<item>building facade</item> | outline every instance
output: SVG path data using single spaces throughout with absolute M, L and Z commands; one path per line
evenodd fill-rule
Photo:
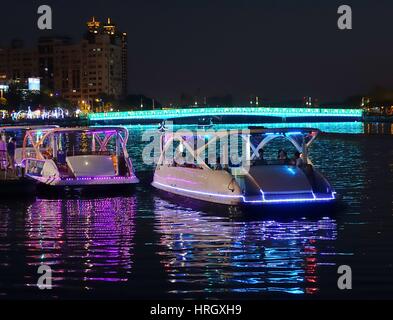
M 5 83 L 12 80 L 15 81 L 23 81 L 29 78 L 33 77 L 37 77 L 39 72 L 38 59 L 38 49 L 30 49 L 24 48 L 22 41 L 18 41 L 14 40 L 9 48 L 0 48 L 0 82 Z
M 109 18 L 105 24 L 93 18 L 87 22 L 87 31 L 82 40 L 74 44 L 69 37 L 44 37 L 39 39 L 37 48 L 29 49 L 23 48 L 23 45 L 13 45 L 9 48 L 0 49 L 0 82 L 25 81 L 32 77 L 40 77 L 42 89 L 53 95 L 60 96 L 76 104 L 83 105 L 89 108 L 104 95 L 113 97 L 117 99 L 127 95 L 127 34 L 123 32 L 118 32 L 115 24 Z

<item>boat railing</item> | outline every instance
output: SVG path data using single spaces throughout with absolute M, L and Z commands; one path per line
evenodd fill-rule
M 0 152 L 0 171 L 4 171 L 4 180 L 8 179 L 7 178 L 7 169 L 8 163 L 6 153 L 6 151 L 2 150 Z

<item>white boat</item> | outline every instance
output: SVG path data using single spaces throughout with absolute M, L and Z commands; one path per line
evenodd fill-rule
M 34 180 L 40 184 L 52 187 L 78 187 L 101 186 L 125 186 L 135 184 L 139 182 L 134 172 L 133 165 L 126 148 L 129 135 L 128 130 L 123 127 L 91 127 L 87 128 L 59 128 L 43 131 L 32 130 L 27 132 L 23 146 L 23 160 L 26 177 Z
M 161 155 L 155 173 L 152 185 L 156 188 L 168 193 L 209 202 L 234 206 L 240 205 L 289 204 L 323 204 L 335 202 L 337 195 L 333 188 L 323 175 L 313 166 L 308 154 L 308 149 L 320 133 L 318 129 L 252 129 L 238 137 L 245 145 L 245 161 L 240 165 L 220 165 L 213 168 L 206 163 L 205 159 L 209 146 L 238 133 L 229 131 L 225 132 L 210 133 L 205 136 L 187 136 L 183 133 L 164 133 L 161 145 Z M 301 161 L 296 162 L 258 159 L 261 150 L 265 149 L 268 144 L 280 137 L 291 143 L 302 156 Z M 179 153 L 179 149 L 182 154 L 186 148 L 192 161 L 179 166 L 168 154 Z M 197 148 L 190 147 L 196 145 L 200 146 Z
M 15 165 L 18 167 L 22 166 L 22 162 L 23 158 L 22 159 L 23 142 L 27 131 L 31 130 L 35 130 L 43 132 L 43 131 L 51 129 L 58 128 L 58 126 L 54 125 L 45 125 L 41 126 L 8 126 L 0 127 L 0 140 L 4 135 L 7 143 L 10 137 L 14 137 L 16 141 L 15 158 Z

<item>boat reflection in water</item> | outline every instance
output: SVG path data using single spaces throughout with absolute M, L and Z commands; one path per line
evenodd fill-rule
M 31 272 L 32 278 L 27 281 L 29 286 L 36 285 L 37 266 L 44 265 L 52 266 L 53 274 L 53 283 L 56 287 L 65 288 L 96 288 L 102 283 L 127 281 L 133 266 L 133 255 L 135 228 L 136 198 L 112 198 L 110 199 L 78 200 L 66 200 L 56 201 L 38 200 L 28 209 L 25 228 L 27 232 L 25 247 L 28 267 L 36 272 Z
M 322 266 L 333 264 L 325 260 L 331 255 L 337 235 L 336 221 L 329 218 L 323 218 L 317 221 L 303 220 L 281 222 L 272 220 L 264 221 L 232 221 L 225 217 L 210 216 L 195 211 L 183 209 L 156 197 L 155 201 L 156 215 L 156 230 L 160 235 L 161 250 L 159 254 L 172 286 L 171 293 L 195 298 L 197 295 L 215 297 L 227 294 L 230 298 L 237 294 L 258 294 L 265 293 L 302 294 L 313 294 L 318 292 L 319 272 Z

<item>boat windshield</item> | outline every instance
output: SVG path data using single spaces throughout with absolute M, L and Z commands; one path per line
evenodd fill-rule
M 62 130 L 51 132 L 43 136 L 41 140 L 37 139 L 37 132 L 30 132 L 26 144 L 26 148 L 33 147 L 37 149 L 43 158 L 48 159 L 62 159 L 68 157 L 92 155 L 113 156 L 125 156 L 123 137 L 121 139 L 120 131 L 113 130 L 109 131 L 98 131 L 94 130 L 90 131 L 86 130 L 77 130 L 63 131 Z

